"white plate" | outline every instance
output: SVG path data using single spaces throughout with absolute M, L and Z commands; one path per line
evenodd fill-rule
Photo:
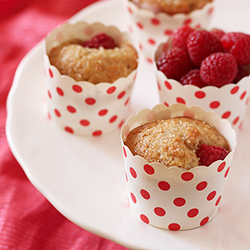
M 46 119 L 44 107 L 43 40 L 23 59 L 17 70 L 12 88 L 9 95 L 7 106 L 8 113 L 6 130 L 9 143 L 14 154 L 30 180 L 39 191 L 66 217 L 81 227 L 91 232 L 116 242 L 128 248 L 157 250 L 166 249 L 170 250 L 175 249 L 250 249 L 250 181 L 250 156 L 248 152 L 250 139 L 250 116 L 246 121 L 245 125 L 238 138 L 238 147 L 219 212 L 215 219 L 203 227 L 187 231 L 172 232 L 152 227 L 134 218 L 130 213 L 127 203 L 122 155 L 120 145 L 119 131 L 100 138 L 76 137 L 59 129 Z M 80 20 L 84 20 L 89 22 L 102 21 L 106 24 L 116 24 L 122 31 L 126 29 L 125 14 L 123 10 L 122 0 L 103 1 L 83 10 L 71 19 L 72 22 Z M 232 0 L 221 0 L 218 5 L 214 21 L 218 27 L 230 30 L 241 30 L 249 33 L 248 11 L 250 7 L 250 2 L 246 0 L 239 5 Z M 132 99 L 133 113 L 145 107 L 151 108 L 158 103 L 157 90 L 154 75 L 150 66 L 143 61 L 140 66 L 138 79 Z

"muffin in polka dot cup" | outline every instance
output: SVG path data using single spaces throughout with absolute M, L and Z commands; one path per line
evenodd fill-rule
M 227 119 L 221 119 L 215 112 L 207 112 L 196 106 L 188 108 L 182 104 L 174 104 L 170 107 L 160 104 L 151 109 L 143 109 L 136 115 L 129 118 L 122 129 L 122 142 L 128 198 L 132 214 L 149 225 L 164 229 L 175 230 L 186 230 L 201 226 L 212 220 L 217 213 L 230 169 L 236 145 L 236 133 Z
M 172 0 L 168 1 L 162 0 L 124 0 L 125 9 L 127 14 L 128 26 L 129 30 L 137 42 L 140 50 L 150 63 L 153 59 L 153 54 L 159 44 L 169 37 L 170 34 L 179 27 L 185 24 L 194 27 L 199 27 L 208 28 L 209 25 L 212 18 L 216 0 L 182 0 L 178 1 Z
M 249 35 L 239 32 L 225 32 L 219 29 L 214 29 L 209 31 L 204 29 L 193 29 L 188 26 L 182 26 L 175 31 L 170 39 L 165 43 L 160 44 L 155 53 L 154 65 L 156 74 L 159 93 L 160 103 L 164 104 L 168 106 L 174 103 L 181 103 L 189 106 L 198 105 L 206 111 L 211 111 L 215 112 L 222 118 L 228 119 L 237 131 L 241 128 L 244 121 L 244 117 L 249 100 L 250 88 L 249 68 L 250 62 L 250 42 Z
M 48 117 L 58 126 L 68 132 L 79 135 L 99 136 L 113 131 L 121 127 L 123 123 L 127 118 L 129 113 L 129 103 L 136 75 L 138 63 L 138 56 L 137 52 L 133 46 L 129 34 L 120 32 L 115 26 L 105 26 L 100 23 L 89 24 L 85 22 L 79 22 L 74 24 L 66 23 L 52 31 L 46 38 L 45 69 L 47 104 Z

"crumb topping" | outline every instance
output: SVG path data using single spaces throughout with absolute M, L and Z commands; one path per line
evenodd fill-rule
M 163 12 L 167 13 L 167 14 L 171 15 L 179 13 L 183 13 L 187 14 L 196 9 L 200 9 L 206 4 L 213 1 L 214 0 L 129 0 L 133 2 L 137 5 L 137 6 L 143 9 L 147 9 L 152 11 L 156 13 Z
M 67 75 L 71 77 L 77 81 L 88 81 L 94 84 L 97 84 L 101 82 L 107 82 L 112 83 L 118 79 L 122 77 L 127 77 L 131 72 L 137 68 L 138 61 L 137 63 L 138 56 L 136 51 L 131 44 L 124 44 L 119 47 L 115 47 L 114 49 L 105 49 L 101 47 L 97 49 L 95 48 L 90 48 L 81 46 L 82 41 L 76 40 L 72 40 L 61 45 L 51 50 L 49 54 L 50 63 L 56 67 L 62 75 Z
M 144 158 L 149 162 L 160 162 L 168 167 L 173 166 L 178 166 L 186 169 L 190 169 L 199 165 L 199 158 L 196 154 L 196 152 L 202 144 L 215 145 L 225 148 L 226 150 L 230 150 L 229 144 L 226 140 L 217 130 L 206 123 L 199 120 L 185 117 L 178 117 L 174 118 L 162 120 L 142 125 L 130 131 L 125 141 L 125 145 L 127 145 L 131 151 L 133 155 L 138 155 Z

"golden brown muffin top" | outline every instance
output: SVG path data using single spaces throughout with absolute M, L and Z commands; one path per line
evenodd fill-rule
M 122 77 L 127 77 L 131 72 L 137 68 L 138 61 L 137 63 L 138 56 L 136 51 L 131 44 L 123 44 L 119 47 L 115 47 L 114 49 L 105 49 L 101 46 L 99 49 L 84 47 L 80 45 L 83 42 L 78 40 L 73 40 L 62 44 L 59 46 L 51 50 L 49 54 L 50 63 L 56 67 L 62 75 L 67 75 L 71 77 L 77 81 L 88 81 L 94 84 L 97 84 L 101 82 L 105 82 L 112 83 L 118 79 Z
M 181 13 L 187 14 L 196 9 L 200 9 L 206 4 L 213 1 L 214 0 L 128 0 L 135 3 L 139 8 L 146 9 L 150 10 L 156 13 L 164 12 L 170 15 Z
M 196 154 L 196 152 L 202 144 L 215 145 L 222 147 L 229 151 L 230 149 L 229 145 L 225 138 L 214 128 L 202 121 L 196 119 L 185 117 L 175 117 L 177 118 L 172 118 L 149 123 L 140 126 L 130 131 L 124 143 L 126 144 L 131 151 L 133 155 L 138 155 L 150 162 L 160 162 L 168 167 L 173 166 L 178 166 L 186 169 L 190 169 L 199 165 L 199 159 Z

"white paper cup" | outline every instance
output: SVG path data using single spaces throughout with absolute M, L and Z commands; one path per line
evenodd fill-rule
M 46 50 L 44 58 L 45 76 L 45 86 L 47 94 L 47 109 L 49 118 L 58 126 L 68 132 L 80 135 L 88 135 L 97 136 L 111 132 L 121 127 L 123 123 L 127 118 L 129 114 L 129 103 L 136 75 L 137 69 L 131 72 L 129 76 L 121 78 L 112 83 L 103 82 L 95 85 L 90 82 L 82 81 L 77 82 L 72 78 L 65 75 L 61 75 L 57 68 L 50 64 L 48 54 L 51 49 L 69 40 L 74 39 L 89 40 L 94 36 L 101 33 L 105 33 L 110 36 L 119 44 L 126 42 L 132 44 L 132 41 L 128 33 L 121 33 L 115 26 L 105 26 L 99 23 L 89 24 L 84 22 L 80 22 L 73 25 L 67 23 L 52 31 L 48 36 L 46 40 Z
M 212 220 L 217 213 L 228 175 L 236 146 L 236 134 L 234 130 L 226 119 L 222 119 L 216 114 L 212 112 L 206 112 L 198 107 L 192 107 L 188 108 L 184 105 L 180 104 L 175 104 L 169 107 L 162 105 L 155 106 L 152 110 L 146 109 L 141 110 L 136 116 L 131 116 L 123 126 L 121 134 L 127 186 L 127 192 L 130 208 L 135 216 L 150 225 L 164 229 L 175 230 L 185 230 L 195 228 L 203 225 Z M 216 128 L 227 140 L 230 146 L 231 151 L 222 162 L 222 160 L 216 161 L 209 166 L 198 166 L 188 170 L 178 167 L 168 167 L 159 163 L 150 163 L 139 156 L 133 156 L 130 150 L 124 143 L 129 132 L 134 128 L 143 124 L 161 119 L 171 118 L 180 116 L 186 116 L 196 118 L 206 122 Z
M 159 94 L 160 103 L 169 106 L 175 103 L 181 103 L 189 107 L 196 105 L 200 107 L 206 111 L 216 112 L 221 118 L 228 119 L 237 132 L 241 128 L 247 106 L 249 102 L 250 88 L 250 76 L 244 77 L 236 84 L 233 83 L 225 85 L 220 88 L 213 86 L 208 86 L 201 88 L 191 85 L 187 85 L 183 86 L 180 82 L 172 79 L 168 79 L 161 71 L 157 69 L 156 62 L 164 50 L 168 45 L 161 43 L 155 53 L 154 66 L 155 71 L 157 79 Z
M 165 13 L 161 13 L 155 14 L 154 12 L 147 10 L 138 8 L 138 6 L 132 2 L 128 0 L 124 0 L 125 7 L 128 18 L 128 24 L 129 30 L 137 42 L 140 50 L 147 60 L 151 62 L 153 59 L 153 54 L 154 52 L 161 42 L 165 41 L 173 31 L 187 23 L 190 27 L 196 28 L 200 27 L 205 29 L 209 26 L 216 5 L 214 1 L 205 5 L 202 9 L 195 10 L 187 14 L 181 14 L 169 15 Z

